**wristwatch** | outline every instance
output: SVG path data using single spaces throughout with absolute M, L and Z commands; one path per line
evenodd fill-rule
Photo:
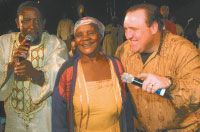
M 167 89 L 171 87 L 173 85 L 173 81 L 172 77 L 168 76 L 165 76 L 168 78 L 169 86 L 168 85 Z

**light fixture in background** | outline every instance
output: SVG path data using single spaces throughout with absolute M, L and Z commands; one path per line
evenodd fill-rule
M 80 4 L 81 5 L 78 5 L 77 11 L 80 18 L 82 18 L 85 10 L 84 9 L 84 5 Z
M 37 2 L 39 5 L 40 1 L 40 0 L 38 0 Z

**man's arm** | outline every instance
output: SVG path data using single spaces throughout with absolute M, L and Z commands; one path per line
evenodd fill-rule
M 171 69 L 170 73 L 172 73 L 171 76 L 165 76 L 157 75 L 153 74 L 139 75 L 139 77 L 145 78 L 143 89 L 145 91 L 152 93 L 151 89 L 152 91 L 153 89 L 153 93 L 157 90 L 161 88 L 163 88 L 167 89 L 165 94 L 169 95 L 170 99 L 176 108 L 181 110 L 187 112 L 195 111 L 195 109 L 198 109 L 200 104 L 200 57 L 198 52 L 196 48 L 193 46 L 182 43 L 182 46 L 180 47 L 175 51 L 178 51 L 173 53 L 178 57 L 173 58 L 174 62 L 172 62 L 173 64 L 173 69 Z
M 198 108 L 198 106 L 200 103 L 200 57 L 197 50 L 195 48 L 194 50 L 190 50 L 186 51 L 184 57 L 182 58 L 180 58 L 182 63 L 177 67 L 177 76 L 172 77 L 173 81 L 173 83 L 172 85 L 167 91 L 172 98 L 172 102 L 174 103 L 177 108 L 188 108 L 188 106 L 192 106 L 194 108 Z
M 41 68 L 36 70 L 35 75 L 31 75 L 33 84 L 32 82 L 30 86 L 30 92 L 32 99 L 34 103 L 39 103 L 43 101 L 52 95 L 54 84 L 55 86 L 55 81 L 57 74 L 58 71 L 61 65 L 68 59 L 68 55 L 67 54 L 68 52 L 66 46 L 64 42 L 53 35 L 49 35 L 49 40 L 47 40 L 47 43 L 44 56 L 43 65 Z M 37 78 L 41 76 L 44 77 L 44 83 L 40 80 Z M 41 81 L 41 82 L 37 82 L 43 84 L 42 86 L 41 86 L 36 83 L 33 82 L 36 81 Z M 34 80 L 35 79 L 37 80 Z
M 11 43 L 11 38 L 13 34 L 8 34 L 0 36 L 0 100 L 3 101 L 9 96 L 12 90 L 12 87 L 11 87 L 13 79 L 14 75 L 13 77 L 14 62 L 11 58 L 12 51 L 11 50 L 13 45 Z
M 32 66 L 31 62 L 29 60 L 25 60 L 21 62 L 16 62 L 16 67 L 15 65 L 14 71 L 17 76 L 29 76 L 27 77 L 31 78 L 31 82 L 40 86 L 44 86 L 43 85 L 45 81 L 44 74 L 42 70 L 38 70 Z

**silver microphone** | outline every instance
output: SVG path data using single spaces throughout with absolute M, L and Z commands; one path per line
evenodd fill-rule
M 29 48 L 30 48 L 30 42 L 31 44 L 34 40 L 34 38 L 30 35 L 28 34 L 25 38 L 26 41 L 24 45 Z M 18 60 L 19 62 L 25 60 L 27 56 L 27 54 L 24 54 L 24 57 L 19 57 Z
M 121 80 L 126 83 L 130 83 L 140 87 L 142 87 L 143 82 L 144 81 L 140 79 L 135 77 L 132 75 L 128 73 L 123 73 L 121 77 Z M 166 89 L 159 89 L 155 92 L 158 94 L 162 96 L 164 96 Z

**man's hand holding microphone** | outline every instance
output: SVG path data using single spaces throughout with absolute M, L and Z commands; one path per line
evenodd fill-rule
M 15 64 L 14 67 L 14 72 L 19 81 L 24 81 L 28 79 L 26 78 L 30 78 L 33 83 L 36 83 L 40 85 L 41 87 L 44 84 L 45 80 L 43 71 L 39 70 L 38 70 L 32 66 L 32 63 L 30 61 L 26 59 L 28 55 L 29 49 L 31 44 L 34 40 L 34 38 L 32 36 L 28 35 L 25 37 L 25 41 L 24 39 L 21 44 L 18 48 L 14 54 L 14 58 L 13 59 Z
M 144 73 L 140 74 L 136 77 L 139 77 L 137 78 L 132 75 L 128 73 L 123 73 L 121 79 L 126 83 L 130 83 L 134 84 L 136 89 L 141 88 L 142 88 L 142 90 L 152 94 L 156 93 L 162 96 L 164 96 L 166 89 L 170 87 L 172 84 L 172 80 L 168 77 L 164 77 L 149 73 Z
M 18 48 L 14 54 L 13 59 L 15 64 L 14 71 L 17 76 L 26 76 L 30 77 L 31 71 L 33 68 L 31 62 L 27 60 L 26 59 L 28 55 L 28 50 L 29 52 L 30 45 L 33 41 L 34 40 L 33 37 L 32 37 L 29 35 L 27 35 Z

